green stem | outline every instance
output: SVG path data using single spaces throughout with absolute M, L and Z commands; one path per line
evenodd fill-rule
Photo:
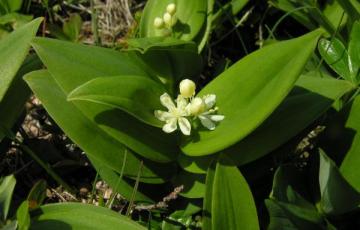
M 130 213 L 132 209 L 136 195 L 138 189 L 140 178 L 142 171 L 143 165 L 143 161 L 141 161 L 136 180 L 131 197 L 128 208 L 126 214 L 126 216 L 130 216 Z
M 56 182 L 64 187 L 68 192 L 73 193 L 74 193 L 74 191 L 58 174 L 47 164 L 41 159 L 27 146 L 22 143 L 22 141 L 17 138 L 14 138 L 13 141 L 18 144 L 19 144 L 20 149 L 21 149 L 26 153 L 42 167 Z
M 111 209 L 114 201 L 117 194 L 116 190 L 117 190 L 118 187 L 121 180 L 122 180 L 126 164 L 127 156 L 127 151 L 128 151 L 126 147 L 125 149 L 124 156 L 122 166 L 119 177 L 113 190 L 114 190 L 113 193 L 112 193 L 107 206 L 108 206 L 109 209 Z
M 97 172 L 92 185 L 92 189 L 91 193 L 90 202 L 92 203 L 95 193 L 96 188 L 96 184 L 98 180 L 99 176 L 99 173 Z

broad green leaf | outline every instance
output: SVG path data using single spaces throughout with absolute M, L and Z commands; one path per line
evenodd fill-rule
M 33 46 L 55 80 L 66 95 L 79 86 L 95 78 L 127 75 L 148 76 L 141 64 L 130 57 L 127 54 L 108 49 L 77 44 L 49 39 L 38 38 L 33 41 Z M 178 149 L 176 146 L 176 135 L 169 135 L 165 133 L 160 129 L 146 125 L 121 110 L 115 109 L 108 106 L 84 101 L 73 103 L 88 119 L 98 124 L 99 128 L 140 155 L 148 159 L 159 162 L 169 162 L 175 159 Z M 61 113 L 59 109 L 56 112 Z
M 216 230 L 227 229 L 238 230 L 256 229 L 260 229 L 259 227 L 256 208 L 251 191 L 246 181 L 240 172 L 237 167 L 226 165 L 226 162 L 217 162 L 213 184 L 211 216 L 212 224 L 212 229 Z
M 0 178 L 0 217 L 2 221 L 5 221 L 6 220 L 9 209 L 11 202 L 13 191 L 15 187 L 16 181 L 15 177 L 12 175 L 2 178 Z
M 349 68 L 352 64 L 350 59 L 349 61 L 349 58 L 348 53 L 345 47 L 339 39 L 333 38 L 331 41 L 324 38 L 320 39 L 318 47 L 319 51 L 321 55 L 329 66 L 338 74 L 344 79 L 353 82 L 353 74 L 354 74 Z
M 182 196 L 188 198 L 202 198 L 204 197 L 205 189 L 205 176 L 200 174 L 195 174 L 184 171 L 180 171 L 175 177 L 172 181 L 173 181 L 174 186 L 178 186 L 183 185 L 184 187 L 183 191 L 179 194 Z
M 355 190 L 345 179 L 342 175 L 339 170 L 331 159 L 327 157 L 323 151 L 320 151 L 320 158 L 319 179 L 321 199 L 321 208 L 324 213 L 331 215 L 339 215 L 353 210 L 360 205 L 360 193 Z
M 207 170 L 205 184 L 205 194 L 203 202 L 203 206 L 202 225 L 203 229 L 211 230 L 212 228 L 212 199 L 214 179 L 216 166 L 216 161 L 213 161 L 210 165 Z
M 276 230 L 281 229 L 288 230 L 307 229 L 312 230 L 325 229 L 324 223 L 323 223 L 320 215 L 315 211 L 307 209 L 294 205 L 270 199 L 266 199 L 265 202 L 267 208 L 270 216 L 270 222 L 268 228 L 270 230 Z
M 30 226 L 30 222 L 29 207 L 29 201 L 27 200 L 25 201 L 23 201 L 17 210 L 16 214 L 16 218 L 18 223 L 18 230 L 28 230 Z
M 68 37 L 70 41 L 76 42 L 79 40 L 80 36 L 81 29 L 83 22 L 81 16 L 78 14 L 74 14 L 69 17 L 69 19 L 63 25 L 63 30 L 64 34 Z
M 360 193 L 360 183 L 359 179 L 360 177 L 360 173 L 358 169 L 360 162 L 360 104 L 360 98 L 358 95 L 353 102 L 351 108 L 345 127 L 348 129 L 356 131 L 356 133 L 352 141 L 351 146 L 344 159 L 340 167 L 340 171 L 347 181 Z
M 106 105 L 123 110 L 141 121 L 153 126 L 162 127 L 163 123 L 154 116 L 154 111 L 160 109 L 164 109 L 160 102 L 160 97 L 165 91 L 163 84 L 158 83 L 147 77 L 141 76 L 115 76 L 117 77 L 96 78 L 74 89 L 68 96 L 68 100 L 73 101 L 87 101 Z
M 38 182 L 34 184 L 29 193 L 27 197 L 28 204 L 28 208 L 31 210 L 39 207 L 43 202 L 46 197 L 46 194 L 47 184 L 45 180 L 39 180 Z
M 349 92 L 353 87 L 349 82 L 342 80 L 337 80 L 330 77 L 326 77 L 322 78 L 314 77 L 314 73 L 309 73 L 300 77 L 291 93 L 285 99 L 280 105 L 256 130 L 239 142 L 224 151 L 237 165 L 242 165 L 258 159 L 269 153 L 289 140 L 309 125 L 316 119 L 330 108 L 333 103 L 347 92 Z
M 360 60 L 360 43 L 359 45 L 360 37 L 360 23 L 359 21 L 355 21 L 357 22 L 354 22 L 350 36 L 349 46 L 348 50 L 350 59 L 351 66 L 350 67 L 352 71 L 357 82 L 360 80 L 359 76 Z
M 216 155 L 212 155 L 199 157 L 191 157 L 184 154 L 179 154 L 177 160 L 180 166 L 185 170 L 192 173 L 201 174 L 206 174 L 211 161 L 217 157 Z
M 8 89 L 4 97 L 0 102 L 0 111 L 7 111 L 5 112 L 0 112 L 0 125 L 3 129 L 10 130 L 24 109 L 24 106 L 30 95 L 31 91 L 21 77 L 27 73 L 34 70 L 42 68 L 42 63 L 35 54 L 32 54 L 27 57 L 15 76 L 11 85 Z M 0 142 L 4 138 L 4 134 L 0 132 Z
M 127 50 L 135 50 L 139 52 L 137 56 L 147 64 L 163 82 L 168 85 L 170 92 L 174 90 L 177 92 L 177 84 L 180 79 L 187 78 L 194 78 L 198 76 L 202 69 L 202 59 L 196 50 L 198 50 L 197 46 L 194 42 L 181 40 L 169 37 L 152 37 L 146 38 L 131 39 L 127 40 L 129 46 Z
M 110 136 L 102 130 L 92 121 L 88 118 L 72 103 L 66 101 L 66 96 L 51 76 L 47 71 L 36 71 L 27 75 L 25 79 L 35 94 L 39 98 L 50 115 L 66 134 L 91 157 L 108 168 L 120 173 L 122 168 L 124 156 L 126 154 L 126 166 L 124 173 L 127 176 L 136 176 L 141 160 L 134 156 L 135 155 L 122 144 Z M 159 174 L 169 177 L 175 172 L 176 168 L 171 164 L 159 164 L 151 163 L 148 170 L 146 162 L 145 162 L 142 175 L 151 179 L 156 180 Z M 61 112 L 57 111 L 61 107 Z
M 176 38 L 183 40 L 189 41 L 194 39 L 201 31 L 205 22 L 207 14 L 207 0 L 187 1 L 189 0 L 148 0 L 143 12 L 140 24 L 140 37 L 149 37 L 164 36 L 164 31 L 160 29 L 156 29 L 154 26 L 154 20 L 157 16 L 162 18 L 166 10 L 166 6 L 170 3 L 176 3 L 176 14 L 175 14 L 178 19 L 177 24 L 173 27 L 173 31 Z
M 12 33 L 1 40 L 0 41 L 0 101 L 3 99 L 8 89 L 11 85 L 17 72 L 25 58 L 27 54 L 30 47 L 30 42 L 35 35 L 42 20 L 42 18 L 38 18 L 17 30 Z
M 114 229 L 129 230 L 146 230 L 146 228 L 133 221 L 129 218 L 111 210 L 106 208 L 77 203 L 59 203 L 57 204 L 52 204 L 43 206 L 36 211 L 32 212 L 32 224 L 30 229 L 42 230 L 43 229 L 61 230 L 65 229 L 80 230 L 90 229 L 97 230 L 106 229 L 110 230 Z
M 323 31 L 317 30 L 301 37 L 267 46 L 247 56 L 232 66 L 202 89 L 199 95 L 214 94 L 217 96 L 217 105 L 219 108 L 219 114 L 225 115 L 225 119 L 221 121 L 214 131 L 202 130 L 194 130 L 193 135 L 189 138 L 183 139 L 182 145 L 182 149 L 185 154 L 193 156 L 200 156 L 214 153 L 230 146 L 239 141 L 249 134 L 263 122 L 276 108 L 287 95 L 300 75 L 302 70 L 317 44 L 317 40 Z

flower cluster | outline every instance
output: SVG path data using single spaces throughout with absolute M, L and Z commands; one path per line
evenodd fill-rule
M 188 118 L 199 119 L 203 126 L 210 130 L 214 130 L 216 126 L 216 122 L 222 121 L 225 117 L 221 115 L 216 114 L 218 107 L 214 107 L 216 102 L 216 95 L 212 94 L 206 95 L 202 97 L 196 97 L 195 94 L 196 86 L 194 82 L 188 79 L 186 79 L 181 81 L 179 87 L 180 93 L 175 101 L 176 105 L 170 96 L 166 93 L 160 96 L 160 101 L 162 105 L 168 109 L 168 111 L 155 110 L 154 115 L 160 120 L 165 122 L 163 129 L 164 132 L 169 133 L 174 132 L 179 127 L 181 131 L 184 135 L 190 135 L 191 131 L 191 123 Z
M 175 14 L 176 12 L 176 5 L 173 3 L 172 3 L 168 5 L 167 4 L 166 11 L 161 19 L 161 17 L 156 17 L 154 20 L 154 27 L 157 29 L 166 29 L 171 30 L 172 27 L 176 24 L 177 20 L 177 18 Z

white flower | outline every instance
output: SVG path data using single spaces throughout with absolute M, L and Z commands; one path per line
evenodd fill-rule
M 170 15 L 174 15 L 176 12 L 176 5 L 174 3 L 170 3 L 172 4 L 167 5 L 166 10 Z
M 216 95 L 212 94 L 207 95 L 203 96 L 202 100 L 205 106 L 205 107 L 202 113 L 198 114 L 191 114 L 196 116 L 199 118 L 202 125 L 210 130 L 214 130 L 216 126 L 215 122 L 219 122 L 223 120 L 225 117 L 224 115 L 212 114 L 215 113 L 218 109 L 217 107 L 213 108 L 216 102 Z
M 196 86 L 194 82 L 193 81 L 188 79 L 185 79 L 181 81 L 179 85 L 180 94 L 184 97 L 187 98 L 189 98 L 195 95 Z
M 154 26 L 156 29 L 160 29 L 164 27 L 164 22 L 162 18 L 158 17 L 157 16 L 154 20 Z
M 189 111 L 192 115 L 196 115 L 200 114 L 204 112 L 206 108 L 206 105 L 203 99 L 199 97 L 194 97 L 196 98 L 193 98 L 188 106 Z
M 166 123 L 163 127 L 163 131 L 167 133 L 169 133 L 174 132 L 177 128 L 178 124 L 179 125 L 181 132 L 185 135 L 190 135 L 191 129 L 191 125 L 189 121 L 186 117 L 189 115 L 186 109 L 188 103 L 186 99 L 180 95 L 177 97 L 176 102 L 177 106 L 176 107 L 170 96 L 166 93 L 164 93 L 164 94 L 160 96 L 160 100 L 163 106 L 165 106 L 168 110 L 168 112 L 164 111 L 156 110 L 155 113 L 155 118 L 156 116 L 159 120 L 167 122 Z

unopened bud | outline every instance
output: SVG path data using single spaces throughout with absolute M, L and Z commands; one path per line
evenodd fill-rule
M 157 16 L 154 20 L 154 26 L 156 29 L 160 29 L 163 28 L 164 24 L 164 20 L 162 18 L 158 17 Z
M 176 5 L 174 3 L 170 3 L 172 4 L 167 5 L 166 11 L 171 15 L 174 15 L 176 12 Z
M 201 98 L 197 97 L 192 100 L 189 108 L 190 112 L 192 115 L 196 115 L 200 114 L 205 111 L 205 108 L 206 106 L 204 102 Z
M 193 81 L 188 79 L 185 79 L 181 81 L 179 85 L 180 91 L 180 93 L 183 97 L 188 98 L 189 98 L 195 95 L 196 86 L 194 82 Z
M 172 24 L 172 18 L 171 13 L 170 15 L 167 11 L 163 16 L 163 21 L 164 21 L 166 25 L 171 26 Z

